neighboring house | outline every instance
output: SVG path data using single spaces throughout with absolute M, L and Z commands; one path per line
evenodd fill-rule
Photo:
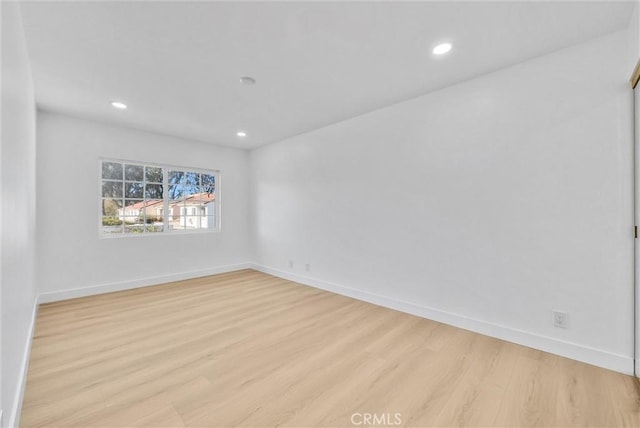
M 118 209 L 118 218 L 123 221 L 126 216 L 128 220 L 135 218 L 142 218 L 146 213 L 146 217 L 162 217 L 163 201 L 160 199 L 153 199 L 151 200 L 146 200 Z
M 170 228 L 180 229 L 205 228 L 215 224 L 215 195 L 204 192 L 187 196 L 178 200 L 170 202 L 168 214 Z M 159 199 L 141 201 L 123 208 L 118 209 L 118 217 L 121 220 L 134 221 L 144 216 L 148 217 L 163 217 L 163 200 Z
M 180 200 L 170 204 L 170 227 L 183 229 L 184 228 L 208 228 L 210 224 L 215 225 L 215 195 L 206 192 L 196 194 L 190 195 Z

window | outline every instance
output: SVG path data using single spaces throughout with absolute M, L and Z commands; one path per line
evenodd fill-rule
M 101 235 L 106 236 L 116 236 L 167 233 L 178 231 L 211 231 L 218 230 L 219 202 L 217 185 L 219 173 L 215 171 L 208 171 L 114 160 L 101 160 L 101 204 L 100 213 Z

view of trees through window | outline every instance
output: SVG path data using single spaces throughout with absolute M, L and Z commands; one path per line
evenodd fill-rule
M 107 235 L 153 233 L 207 229 L 217 229 L 216 208 L 216 173 L 212 171 L 205 172 L 153 165 L 103 160 L 102 164 L 101 185 L 101 221 L 102 233 Z

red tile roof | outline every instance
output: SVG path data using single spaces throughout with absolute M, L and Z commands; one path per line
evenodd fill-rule
M 215 200 L 215 195 L 211 193 L 205 192 L 193 194 L 180 199 L 174 201 L 170 201 L 169 205 L 172 206 L 183 204 L 204 204 L 209 203 Z M 151 207 L 157 205 L 163 205 L 163 199 L 151 199 L 137 202 L 134 204 L 126 206 L 125 209 L 128 210 L 132 209 L 139 210 Z

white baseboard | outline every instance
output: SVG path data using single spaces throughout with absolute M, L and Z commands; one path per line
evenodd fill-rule
M 177 281 L 201 277 L 251 268 L 254 264 L 248 263 L 223 266 L 201 270 L 180 273 L 154 277 L 150 277 L 133 280 L 103 284 L 80 288 L 69 289 L 51 292 L 41 293 L 39 296 L 39 303 L 46 303 L 112 292 L 127 290 Z
M 20 420 L 20 411 L 22 407 L 30 354 L 39 304 L 44 303 L 149 286 L 176 281 L 246 269 L 253 269 L 285 279 L 396 310 L 447 324 L 522 345 L 623 373 L 633 375 L 633 358 L 615 354 L 585 346 L 464 316 L 457 314 L 396 299 L 374 293 L 284 271 L 253 263 L 242 263 L 202 270 L 99 285 L 89 287 L 64 290 L 40 294 L 35 301 L 30 328 L 19 379 L 19 388 L 16 394 L 13 407 L 7 415 L 9 427 L 18 427 Z
M 22 406 L 26 384 L 29 363 L 35 327 L 39 305 L 39 300 L 36 296 L 32 311 L 32 316 L 27 339 L 24 351 L 18 379 L 18 388 L 16 392 L 12 409 L 10 409 L 10 413 L 7 415 L 8 423 L 7 427 L 13 428 L 19 426 Z M 0 416 L 2 416 L 2 412 L 0 410 Z
M 578 344 L 476 319 L 430 307 L 424 306 L 393 298 L 292 273 L 257 264 L 251 264 L 253 269 L 285 279 L 371 303 L 475 332 L 572 359 L 626 374 L 633 375 L 633 357 L 620 355 Z

